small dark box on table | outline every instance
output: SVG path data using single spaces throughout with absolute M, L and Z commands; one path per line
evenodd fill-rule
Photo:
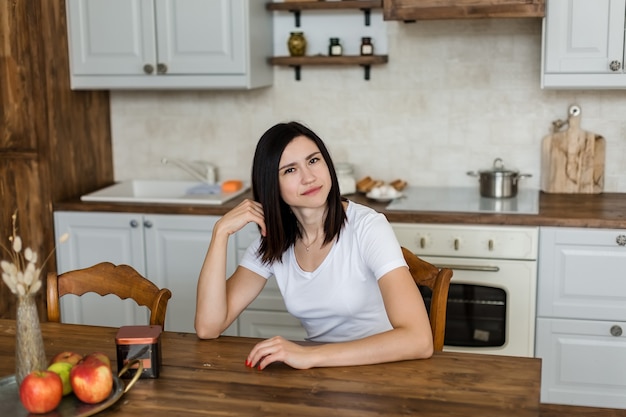
M 141 361 L 143 365 L 143 370 L 140 378 L 158 378 L 161 366 L 161 347 L 160 338 L 162 330 L 161 326 L 155 325 L 142 325 L 138 326 L 122 326 L 118 331 L 116 337 L 118 374 L 127 362 L 137 359 Z M 122 377 L 127 378 L 131 378 L 136 374 L 138 366 L 134 364 Z

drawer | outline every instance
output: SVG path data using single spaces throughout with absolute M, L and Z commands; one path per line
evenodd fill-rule
M 533 260 L 537 259 L 538 249 L 538 227 L 481 226 L 397 223 L 392 223 L 393 230 L 400 244 L 420 256 L 439 256 L 500 259 L 518 259 Z
M 626 322 L 553 319 L 538 318 L 537 323 L 537 333 L 536 356 L 542 358 L 541 402 L 612 408 L 626 408 Z M 622 328 L 622 336 L 612 336 L 611 329 L 617 334 L 616 327 Z
M 626 235 L 626 231 L 620 230 L 563 228 L 541 228 L 540 237 L 540 250 L 538 274 L 538 315 L 542 317 L 557 317 L 579 319 L 608 320 L 624 320 L 626 316 L 626 246 L 621 246 L 617 242 L 619 236 Z

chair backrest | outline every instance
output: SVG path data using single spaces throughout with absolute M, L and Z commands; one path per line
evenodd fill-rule
M 115 265 L 107 261 L 87 268 L 70 271 L 57 275 L 54 271 L 47 274 L 47 302 L 48 320 L 52 322 L 60 322 L 59 298 L 64 295 L 71 294 L 81 296 L 86 293 L 93 292 L 102 296 L 110 294 L 116 295 L 121 299 L 131 299 L 141 306 L 146 306 L 150 311 L 149 325 L 160 325 L 164 329 L 167 304 L 172 295 L 169 289 L 160 289 L 152 282 L 140 274 L 133 268 L 127 265 Z
M 446 268 L 439 268 L 420 258 L 411 251 L 402 246 L 402 251 L 410 272 L 414 280 L 418 286 L 426 286 L 432 290 L 432 294 L 429 315 L 433 337 L 434 351 L 443 351 L 445 332 L 448 293 L 451 279 L 453 275 L 453 270 Z

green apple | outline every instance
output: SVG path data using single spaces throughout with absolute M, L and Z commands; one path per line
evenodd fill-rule
M 63 362 L 55 362 L 48 367 L 48 370 L 58 374 L 61 379 L 63 387 L 63 394 L 64 396 L 72 392 L 72 387 L 70 381 L 70 372 L 73 366 L 71 363 Z

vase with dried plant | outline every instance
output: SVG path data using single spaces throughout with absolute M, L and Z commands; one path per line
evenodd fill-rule
M 16 332 L 16 380 L 18 384 L 33 370 L 43 370 L 47 368 L 47 362 L 37 309 L 35 297 L 42 285 L 40 274 L 42 269 L 54 251 L 54 249 L 39 267 L 37 266 L 38 256 L 30 247 L 23 249 L 21 237 L 17 233 L 17 211 L 12 216 L 13 234 L 8 238 L 10 243 L 9 248 L 0 242 L 0 247 L 9 254 L 10 259 L 0 261 L 0 267 L 2 271 L 2 280 L 17 297 Z M 61 238 L 61 242 L 65 241 L 70 236 L 66 234 Z

